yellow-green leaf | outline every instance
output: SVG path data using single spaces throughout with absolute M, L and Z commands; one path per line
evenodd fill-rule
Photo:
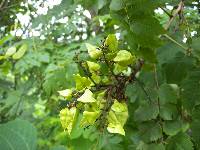
M 93 73 L 91 77 L 94 81 L 94 82 L 98 84 L 99 82 L 100 84 L 101 78 L 101 77 Z
M 90 71 L 91 72 L 99 71 L 100 67 L 100 65 L 94 62 L 88 61 L 87 60 L 87 64 Z
M 110 111 L 108 117 L 108 124 L 107 128 L 108 132 L 113 133 L 117 133 L 123 135 L 125 135 L 125 132 L 122 125 L 121 124 L 117 119 L 117 118 L 114 112 L 112 111 Z
M 110 34 L 110 36 L 109 34 L 105 41 L 105 45 L 108 46 L 108 49 L 113 52 L 116 51 L 117 51 L 118 47 L 118 42 L 116 36 L 114 34 Z
M 108 132 L 113 133 L 118 133 L 124 135 L 125 135 L 125 131 L 124 131 L 123 127 L 127 120 L 128 116 L 128 111 L 127 104 L 124 102 L 121 103 L 116 100 L 115 99 L 113 106 L 112 104 L 111 109 L 108 116 L 108 126 L 107 128 Z
M 27 49 L 27 45 L 25 44 L 23 44 L 19 49 L 12 57 L 14 59 L 20 59 L 25 53 Z
M 114 61 L 118 63 L 118 64 L 122 66 L 126 66 L 132 63 L 136 60 L 135 56 L 131 56 L 133 55 L 128 51 L 124 50 L 120 50 L 117 54 L 117 55 L 114 59 Z
M 111 110 L 113 110 L 115 112 L 127 112 L 128 111 L 127 104 L 124 102 L 121 103 L 116 100 L 115 99 L 113 106 L 112 104 Z
M 72 107 L 72 108 L 69 109 L 69 108 L 62 109 L 60 112 L 60 119 L 62 126 L 66 131 L 67 129 L 67 131 L 70 136 L 71 130 L 72 132 L 73 125 L 75 118 L 77 109 L 76 111 L 76 107 Z
M 121 73 L 128 68 L 126 67 L 128 66 L 122 66 L 118 64 L 114 64 L 114 68 L 113 71 L 115 75 L 117 75 Z
M 74 75 L 74 77 L 76 84 L 76 89 L 78 90 L 82 90 L 87 87 L 90 87 L 91 83 L 89 79 L 85 77 L 81 77 L 78 73 L 77 75 Z
M 16 51 L 16 47 L 12 46 L 13 47 L 8 48 L 5 54 L 5 57 L 9 57 L 13 55 Z
M 93 96 L 93 93 L 88 89 L 86 89 L 83 95 L 79 98 L 76 100 L 84 103 L 89 103 L 96 102 L 96 100 Z
M 58 91 L 59 94 L 67 99 L 70 99 L 72 95 L 72 90 L 70 89 L 64 89 L 66 90 Z
M 114 112 L 116 116 L 118 121 L 119 121 L 122 126 L 124 126 L 124 125 L 126 122 L 128 118 L 128 111 L 127 104 L 124 102 L 121 103 L 116 100 L 115 99 L 113 106 L 112 104 L 111 110 L 114 111 Z
M 86 47 L 91 58 L 95 59 L 99 58 L 102 54 L 102 51 L 97 49 L 97 47 L 92 45 L 88 43 L 86 43 Z
M 92 112 L 86 111 L 83 112 L 83 117 L 81 121 L 81 126 L 93 125 L 98 117 L 100 113 L 99 112 L 99 111 Z

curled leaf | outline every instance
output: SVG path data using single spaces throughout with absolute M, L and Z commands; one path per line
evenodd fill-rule
M 76 100 L 84 103 L 91 103 L 96 101 L 97 100 L 93 97 L 93 93 L 88 89 L 86 89 L 83 95 L 79 98 Z
M 95 59 L 99 58 L 102 54 L 102 51 L 97 49 L 97 47 L 92 45 L 88 43 L 86 43 L 86 47 L 91 58 Z

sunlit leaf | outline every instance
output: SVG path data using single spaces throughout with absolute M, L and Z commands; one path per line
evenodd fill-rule
M 58 91 L 59 94 L 67 99 L 70 99 L 72 95 L 72 90 L 70 89 L 64 89 L 66 90 Z
M 93 93 L 88 89 L 86 89 L 83 95 L 79 98 L 76 100 L 84 103 L 91 103 L 96 101 L 97 100 L 93 97 Z
M 113 34 L 109 34 L 105 41 L 105 45 L 108 46 L 108 49 L 113 52 L 117 51 L 118 49 L 118 42 L 116 36 Z
M 90 86 L 91 84 L 90 80 L 88 78 L 84 77 L 82 77 L 78 74 L 76 75 L 74 75 L 74 77 L 76 84 L 76 88 L 77 90 L 81 90 L 85 88 Z
M 13 46 L 13 47 L 8 48 L 5 54 L 6 57 L 12 56 L 16 51 L 16 47 Z
M 102 54 L 101 50 L 98 50 L 97 47 L 94 46 L 88 43 L 86 43 L 86 47 L 90 56 L 90 57 L 95 59 L 99 58 Z
M 118 63 L 119 65 L 126 66 L 134 62 L 136 58 L 134 57 L 136 56 L 134 56 L 129 52 L 125 50 L 120 50 L 117 54 L 117 55 L 114 59 L 114 61 Z
M 68 109 L 70 108 L 65 108 L 60 111 L 60 118 L 62 126 L 66 131 L 67 129 L 68 134 L 70 135 L 70 134 L 72 130 L 75 119 L 76 112 L 76 110 L 77 112 L 76 107 L 71 107 L 73 108 Z
M 93 112 L 85 111 L 83 113 L 83 117 L 81 121 L 81 126 L 93 125 L 98 117 L 100 113 L 97 111 Z
M 23 44 L 16 53 L 12 56 L 14 60 L 15 59 L 20 59 L 25 53 L 28 47 L 26 44 Z
M 88 61 L 87 60 L 87 64 L 90 71 L 91 72 L 99 71 L 100 67 L 100 65 L 94 62 Z

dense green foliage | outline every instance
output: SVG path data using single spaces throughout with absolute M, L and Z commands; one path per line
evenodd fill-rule
M 0 129 L 0 149 L 5 150 L 67 150 L 148 150 L 200 150 L 200 4 L 199 0 L 66 0 L 62 0 L 61 4 L 50 7 L 46 14 L 38 14 L 38 9 L 46 7 L 47 1 L 1 0 L 0 5 Z M 29 22 L 17 21 L 19 14 L 25 14 L 29 16 Z

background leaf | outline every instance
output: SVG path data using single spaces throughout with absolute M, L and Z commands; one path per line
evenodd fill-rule
M 37 143 L 36 130 L 35 128 L 30 122 L 18 119 L 4 124 L 2 124 L 0 126 L 0 143 L 1 149 L 6 150 L 36 150 Z

